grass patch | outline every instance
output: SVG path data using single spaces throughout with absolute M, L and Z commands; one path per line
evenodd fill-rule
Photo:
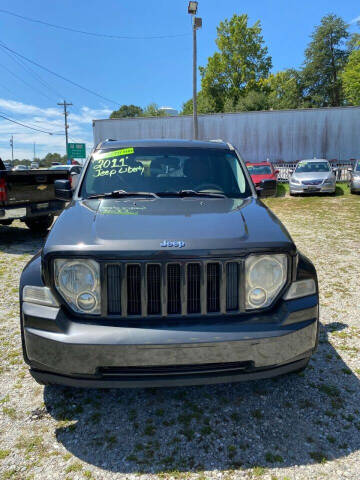
M 1 449 L 0 452 L 0 460 L 1 460 L 7 457 L 11 452 L 12 451 L 8 450 Z
M 16 409 L 12 407 L 3 407 L 2 410 L 3 414 L 8 416 L 12 419 L 15 419 L 17 417 L 16 413 Z
M 43 440 L 41 436 L 39 435 L 36 435 L 28 437 L 23 436 L 19 437 L 17 442 L 15 446 L 19 449 L 23 449 L 26 453 L 30 453 L 36 451 L 40 451 L 44 450 Z
M 81 471 L 83 468 L 82 464 L 79 462 L 75 462 L 67 467 L 65 471 L 66 473 L 77 472 Z
M 258 478 L 262 476 L 266 473 L 266 469 L 263 467 L 259 466 L 255 466 L 252 471 L 252 474 L 256 477 Z
M 323 384 L 318 387 L 319 391 L 325 394 L 330 397 L 338 397 L 340 396 L 340 392 L 338 388 L 337 387 L 332 385 Z
M 326 455 L 322 452 L 316 451 L 314 452 L 309 452 L 309 456 L 315 461 L 322 464 L 326 463 L 328 459 Z
M 267 452 L 265 456 L 266 461 L 270 463 L 283 463 L 284 461 L 283 457 L 277 454 L 272 454 L 271 452 Z

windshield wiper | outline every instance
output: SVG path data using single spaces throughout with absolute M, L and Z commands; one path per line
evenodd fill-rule
M 142 192 L 119 190 L 113 190 L 115 191 L 105 193 L 93 194 L 87 197 L 88 199 L 105 198 L 114 198 L 135 197 L 145 197 L 158 198 L 158 195 L 152 192 Z
M 175 196 L 184 198 L 185 197 L 200 197 L 219 198 L 223 198 L 227 197 L 225 195 L 221 193 L 201 192 L 193 190 L 188 190 L 173 191 L 165 192 L 157 192 L 156 195 L 160 196 L 171 197 Z

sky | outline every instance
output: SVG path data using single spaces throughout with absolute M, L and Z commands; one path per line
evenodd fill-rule
M 81 34 L 27 21 L 0 11 L 0 44 L 52 71 L 100 95 L 96 96 L 26 61 L 0 46 L 0 114 L 52 134 L 33 131 L 0 118 L 0 158 L 11 158 L 9 138 L 14 135 L 14 158 L 32 158 L 34 142 L 37 156 L 42 157 L 49 152 L 65 153 L 64 120 L 62 109 L 57 103 L 65 100 L 74 104 L 69 109 L 69 141 L 86 142 L 88 153 L 92 147 L 92 119 L 108 118 L 110 112 L 123 104 L 134 104 L 144 107 L 151 102 L 179 109 L 192 96 L 192 45 L 191 18 L 187 11 L 188 0 L 50 0 L 1 0 L 0 9 L 37 20 L 78 30 L 132 38 L 106 38 Z M 350 31 L 358 31 L 356 19 L 360 20 L 360 4 L 358 0 L 305 0 L 301 2 L 290 0 L 199 0 L 198 16 L 203 18 L 203 27 L 198 33 L 198 65 L 206 65 L 207 58 L 215 52 L 216 26 L 224 19 L 236 14 L 248 13 L 250 25 L 260 19 L 264 38 L 273 62 L 273 72 L 292 67 L 299 68 L 303 61 L 304 52 L 314 28 L 325 14 L 335 13 L 350 24 Z

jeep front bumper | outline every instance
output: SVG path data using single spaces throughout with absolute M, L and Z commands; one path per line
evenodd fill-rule
M 318 335 L 318 295 L 312 295 L 299 299 L 279 302 L 271 311 L 236 317 L 227 316 L 219 318 L 164 320 L 157 322 L 140 322 L 115 325 L 110 325 L 100 318 L 96 324 L 74 318 L 62 308 L 47 307 L 23 302 L 22 307 L 22 327 L 25 359 L 30 366 L 32 375 L 40 382 L 82 387 L 146 387 L 221 383 L 270 377 L 303 368 L 316 347 Z

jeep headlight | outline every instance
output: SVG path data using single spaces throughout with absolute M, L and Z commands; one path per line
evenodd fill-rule
M 263 308 L 269 306 L 284 286 L 287 279 L 287 255 L 283 254 L 276 254 L 274 255 L 252 255 L 247 258 L 245 263 L 246 275 L 246 309 L 250 309 Z
M 72 309 L 79 313 L 100 314 L 101 309 L 100 292 L 100 283 L 99 264 L 93 260 L 85 259 L 56 259 L 54 263 L 55 269 L 55 284 L 56 288 Z
M 290 177 L 290 183 L 291 183 L 295 184 L 300 185 L 301 183 L 298 179 Z

